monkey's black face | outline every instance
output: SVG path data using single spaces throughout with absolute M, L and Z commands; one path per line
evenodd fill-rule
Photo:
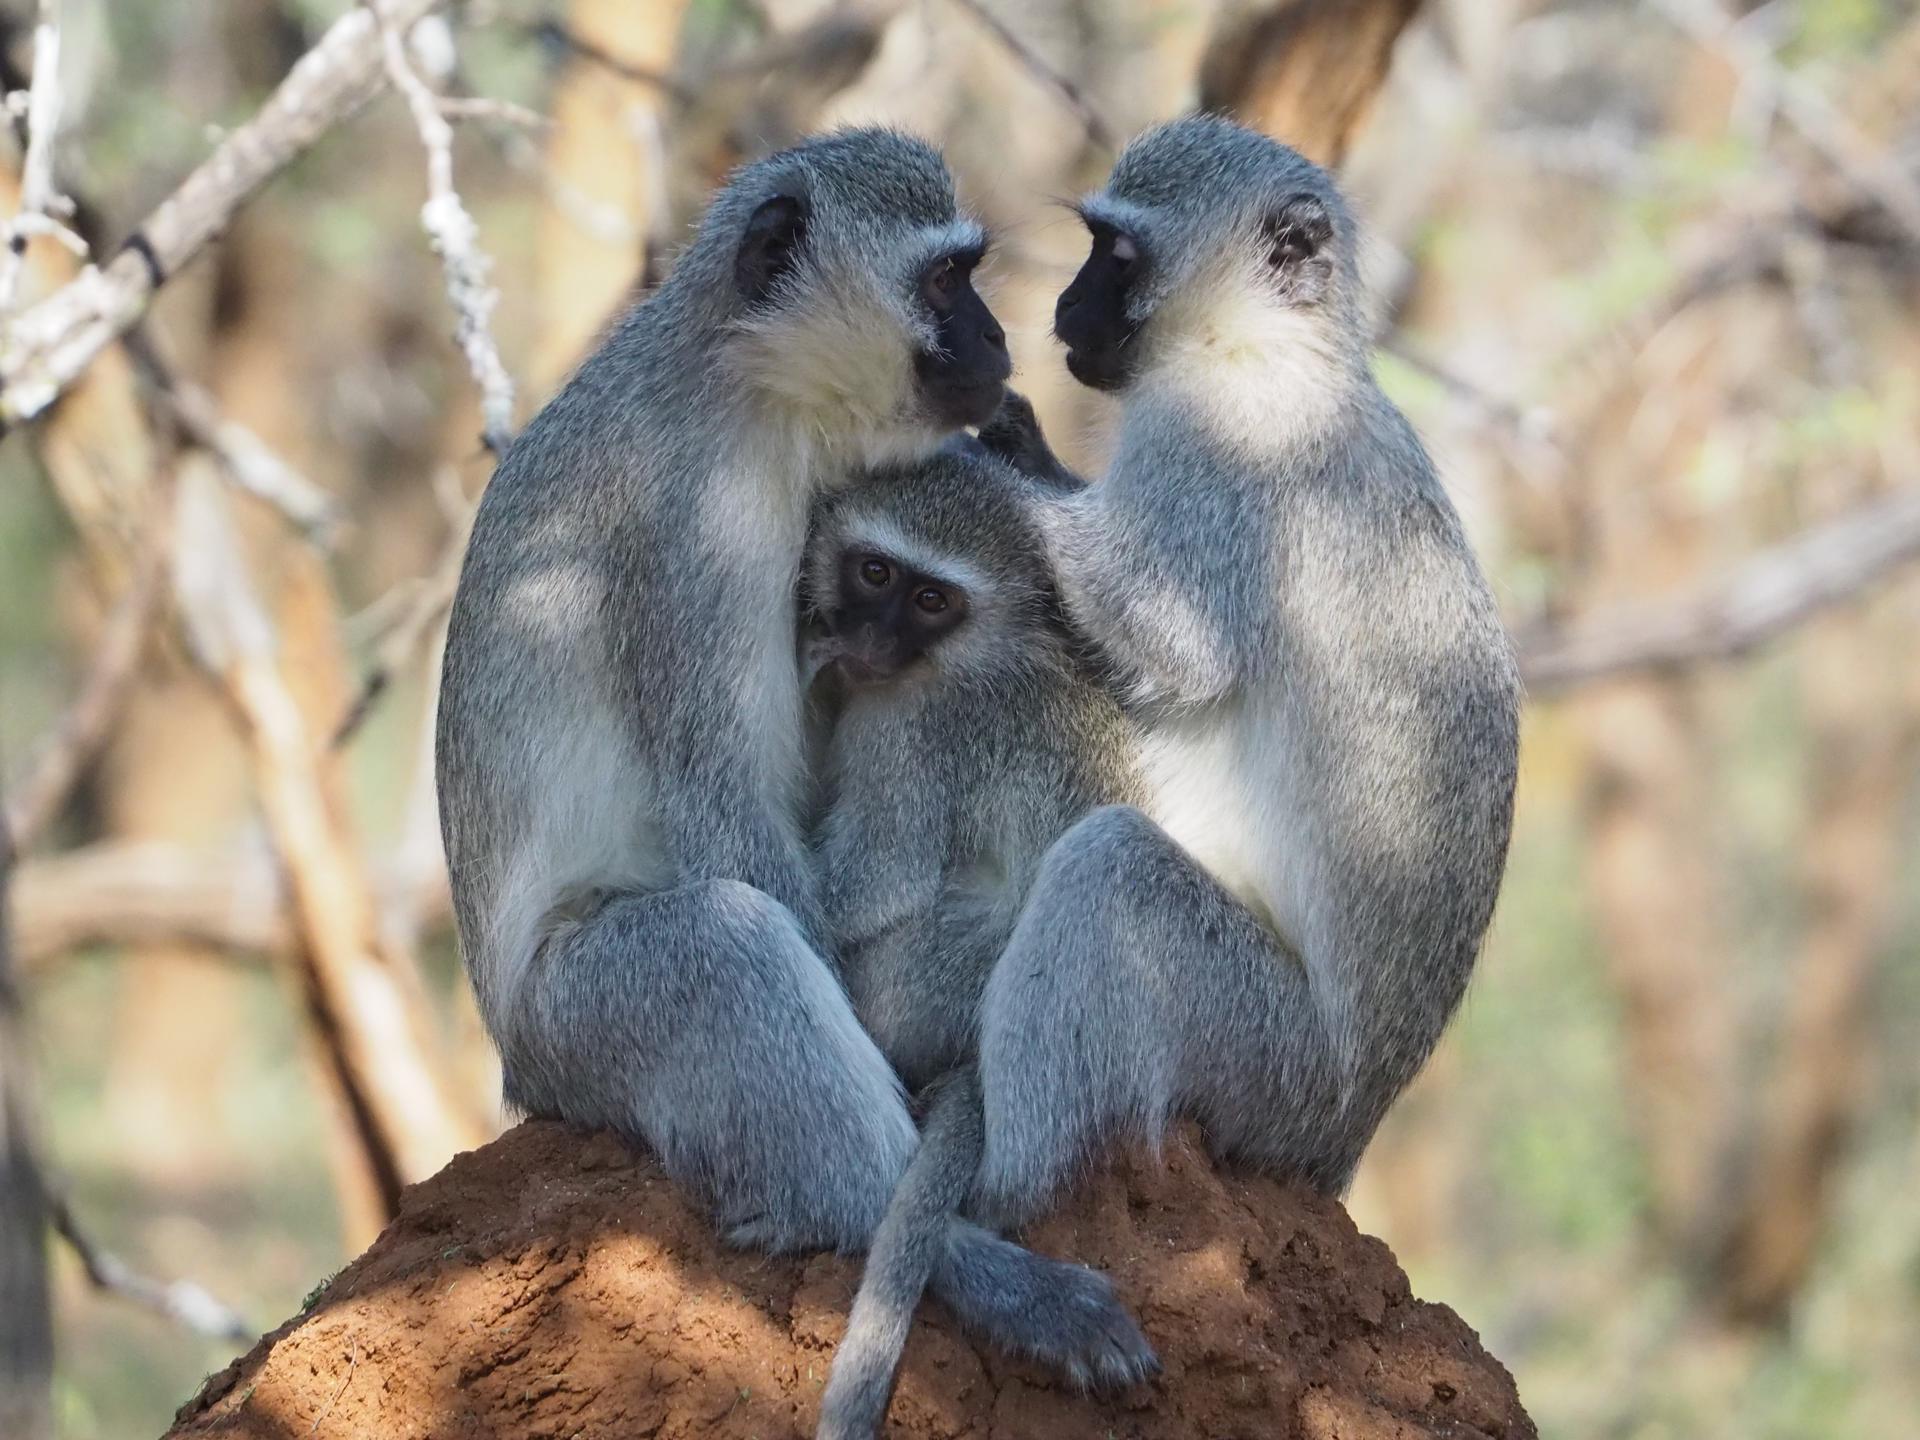
M 1088 221 L 1093 240 L 1090 255 L 1071 284 L 1057 299 L 1054 333 L 1067 348 L 1068 371 L 1082 383 L 1105 392 L 1122 388 L 1133 375 L 1135 326 L 1127 320 L 1127 300 L 1143 269 L 1143 258 L 1137 240 L 1103 221 Z
M 984 251 L 973 249 L 943 256 L 930 264 L 919 278 L 919 297 L 934 320 L 937 331 L 936 345 L 914 357 L 918 388 L 929 416 L 944 427 L 956 429 L 985 423 L 996 411 L 1013 368 L 1004 331 L 973 287 L 972 274 Z
M 921 574 L 887 556 L 863 550 L 852 550 L 842 556 L 834 606 L 824 618 L 826 634 L 823 657 L 846 681 L 858 685 L 880 684 L 895 678 L 926 656 L 966 621 L 969 603 L 964 591 L 943 578 Z

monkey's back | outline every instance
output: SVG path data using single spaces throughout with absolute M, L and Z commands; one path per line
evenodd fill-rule
M 1506 862 L 1517 773 L 1520 685 L 1512 646 L 1462 524 L 1413 429 L 1383 395 L 1369 390 L 1368 444 L 1356 445 L 1315 484 L 1293 492 L 1278 649 L 1287 672 L 1284 709 L 1324 844 L 1355 863 L 1330 866 L 1320 936 L 1344 969 L 1364 965 L 1388 972 L 1352 990 L 1391 995 L 1394 1001 L 1354 1016 L 1353 1043 L 1383 1083 L 1374 1101 L 1379 1110 L 1417 1070 L 1461 997 L 1489 925 Z
M 670 422 L 694 411 L 709 362 L 664 353 L 668 337 L 698 329 L 677 296 L 665 291 L 628 315 L 596 354 L 529 425 L 490 482 L 479 507 L 450 618 L 435 749 L 443 829 L 463 953 L 484 1017 L 497 1037 L 510 1021 L 512 983 L 554 911 L 610 889 L 654 890 L 726 865 L 706 861 L 734 838 L 712 817 L 755 813 L 738 795 L 774 788 L 753 762 L 768 759 L 765 728 L 790 773 L 799 771 L 789 600 L 806 499 L 765 485 L 753 456 L 733 456 L 709 432 Z M 759 554 L 756 526 L 728 527 L 723 514 L 740 508 L 728 487 L 750 492 L 759 512 L 791 511 L 783 553 Z M 786 681 L 783 694 L 748 693 L 746 687 L 769 674 Z M 710 475 L 710 498 L 684 483 L 688 475 Z M 792 724 L 765 723 L 781 702 L 794 711 Z

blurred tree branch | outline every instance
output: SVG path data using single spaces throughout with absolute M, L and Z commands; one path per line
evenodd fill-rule
M 191 442 L 213 455 L 236 487 L 278 511 L 312 545 L 325 551 L 335 544 L 343 524 L 341 509 L 334 497 L 288 463 L 251 430 L 226 416 L 209 390 L 177 374 L 161 356 L 144 323 L 137 323 L 124 338 L 126 349 L 160 405 Z
M 1920 186 L 1894 159 L 1872 143 L 1816 89 L 1784 67 L 1750 25 L 1739 24 L 1718 0 L 1658 0 L 1658 8 L 1694 41 L 1718 55 L 1737 72 L 1748 91 L 1763 96 L 1802 138 L 1856 189 L 1877 201 L 1905 232 L 1911 243 L 1920 244 Z
M 53 156 L 62 106 L 58 9 L 52 0 L 41 0 L 34 36 L 33 67 L 27 111 L 28 139 L 23 163 L 17 213 L 6 227 L 4 251 L 0 251 L 0 317 L 13 311 L 30 235 L 43 234 L 59 239 L 77 254 L 85 254 L 84 243 L 59 221 L 72 215 L 72 203 L 60 194 L 54 183 Z
M 478 504 L 459 503 L 443 505 L 450 523 L 450 530 L 430 573 L 412 584 L 407 600 L 384 631 L 359 686 L 332 732 L 330 744 L 335 750 L 347 744 L 359 730 L 396 675 L 432 647 L 430 643 L 452 606 Z
M 1677 598 L 1589 616 L 1568 626 L 1520 631 L 1522 666 L 1530 694 L 1543 698 L 1583 684 L 1628 674 L 1738 656 L 1822 610 L 1846 602 L 1920 556 L 1920 485 L 1909 484 L 1863 503 L 1854 510 L 1760 552 L 1721 580 Z
M 152 842 L 103 841 L 56 855 L 22 861 L 15 874 L 15 942 L 19 963 L 28 970 L 41 970 L 60 958 L 92 946 L 184 945 L 223 957 L 293 956 L 295 943 L 284 881 L 265 850 L 204 854 L 186 848 Z
M 1 819 L 0 843 L 10 844 L 15 854 L 24 852 L 52 820 L 109 737 L 137 681 L 144 648 L 158 616 L 165 585 L 171 526 L 171 488 L 163 485 L 149 501 L 155 514 L 136 552 L 133 576 L 104 623 L 79 693 L 34 754 L 28 774 L 8 793 Z
M 0 431 L 44 411 L 108 344 L 126 332 L 145 311 L 155 292 L 223 230 L 237 210 L 283 167 L 377 94 L 385 75 L 380 28 L 372 11 L 358 6 L 343 16 L 293 68 L 258 113 L 234 132 L 151 213 L 103 267 L 90 266 L 61 289 L 19 314 L 0 334 Z M 440 0 L 391 0 L 384 12 L 387 22 L 404 29 L 434 9 Z
M 256 598 L 220 495 L 187 476 L 183 488 L 174 587 L 190 649 L 232 709 L 247 744 L 259 798 L 287 877 L 293 915 L 298 923 L 309 1012 L 350 1104 L 389 1207 L 404 1184 L 431 1174 L 454 1152 L 478 1141 L 479 1128 L 444 1089 L 445 1067 L 431 1046 L 431 1030 L 401 968 L 380 951 L 377 916 L 360 858 L 329 802 L 317 769 L 319 753 L 278 668 L 272 623 Z
M 448 297 L 456 316 L 455 337 L 481 395 L 484 443 L 497 459 L 504 457 L 513 432 L 514 387 L 490 330 L 490 318 L 499 296 L 486 279 L 492 263 L 479 246 L 478 227 L 459 194 L 453 180 L 452 129 L 439 98 L 414 67 L 407 53 L 401 0 L 370 0 L 380 21 L 383 60 L 387 76 L 407 104 L 427 155 L 428 199 L 420 218 L 444 270 Z
M 1386 78 L 1397 39 L 1422 8 L 1421 0 L 1279 0 L 1252 8 L 1231 7 L 1210 38 L 1201 62 L 1198 91 L 1201 109 L 1229 114 L 1283 141 L 1320 164 L 1338 167 L 1354 134 Z
M 978 0 L 953 0 L 954 4 L 990 32 L 1017 62 L 1057 93 L 1078 119 L 1088 138 L 1096 147 L 1110 154 L 1120 146 L 1115 132 L 1080 86 L 1034 51 L 1010 27 Z
M 1840 1179 L 1839 1164 L 1866 1114 L 1875 1049 L 1874 998 L 1900 905 L 1903 844 L 1920 723 L 1902 667 L 1885 665 L 1889 635 L 1855 623 L 1831 626 L 1803 656 L 1810 673 L 1803 700 L 1809 726 L 1806 827 L 1794 861 L 1804 910 L 1768 1070 L 1752 1082 L 1757 1097 L 1703 1223 L 1700 1287 L 1715 1317 L 1741 1325 L 1777 1326 L 1787 1319 L 1817 1260 Z
M 226 963 L 258 964 L 259 959 L 294 960 L 298 936 L 288 914 L 290 902 L 286 880 L 271 853 L 261 847 L 209 852 L 161 843 L 109 841 L 19 863 L 14 876 L 14 945 L 18 963 L 26 973 L 35 973 L 78 951 L 95 946 L 130 947 L 188 944 Z M 451 921 L 450 896 L 443 869 L 416 872 L 388 856 L 369 868 L 381 878 L 376 897 L 383 912 L 405 908 L 427 926 L 443 926 Z
M 65 1195 L 56 1193 L 50 1197 L 50 1218 L 54 1231 L 64 1239 L 79 1259 L 90 1284 L 99 1291 L 123 1298 L 179 1324 L 196 1334 L 236 1342 L 248 1342 L 258 1333 L 241 1315 L 194 1281 L 163 1282 L 141 1274 L 98 1244 L 78 1222 Z
M 669 72 L 632 63 L 580 34 L 557 19 L 550 17 L 528 27 L 527 33 L 543 44 L 599 66 L 619 78 L 660 90 L 682 106 L 696 103 L 698 96 Z

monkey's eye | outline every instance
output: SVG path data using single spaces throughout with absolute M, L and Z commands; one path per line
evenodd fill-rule
M 884 589 L 891 583 L 892 575 L 890 567 L 882 560 L 870 557 L 860 563 L 859 574 L 862 581 L 875 589 Z
M 950 602 L 946 593 L 937 587 L 927 586 L 917 591 L 913 597 L 914 603 L 919 610 L 930 615 L 942 614 L 949 609 Z
M 1126 233 L 1115 231 L 1110 254 L 1116 267 L 1124 270 L 1138 260 L 1140 252 L 1136 241 Z
M 963 272 L 951 256 L 936 263 L 928 274 L 925 282 L 929 297 L 937 302 L 948 301 L 957 293 L 964 279 Z

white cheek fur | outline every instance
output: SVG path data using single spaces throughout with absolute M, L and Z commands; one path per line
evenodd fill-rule
M 1354 368 L 1334 321 L 1316 311 L 1283 303 L 1253 258 L 1237 256 L 1225 259 L 1169 296 L 1154 313 L 1133 404 L 1167 400 L 1198 419 L 1211 434 L 1251 458 L 1278 453 L 1326 429 L 1340 415 L 1354 385 Z

